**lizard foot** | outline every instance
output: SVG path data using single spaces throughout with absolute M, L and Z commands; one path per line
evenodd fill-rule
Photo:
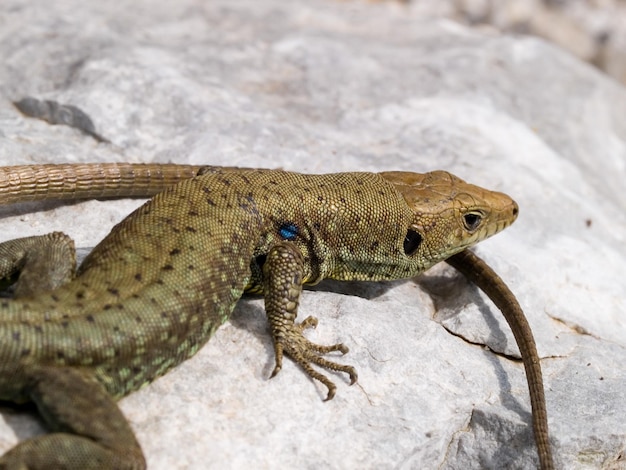
M 359 379 L 355 367 L 336 363 L 323 357 L 327 353 L 338 351 L 345 355 L 350 349 L 342 343 L 330 345 L 319 345 L 306 339 L 302 333 L 306 328 L 315 328 L 318 322 L 317 318 L 309 316 L 301 324 L 289 323 L 283 323 L 274 336 L 275 367 L 271 375 L 273 378 L 282 368 L 283 353 L 288 355 L 312 378 L 320 382 L 327 387 L 328 391 L 325 401 L 331 400 L 335 396 L 336 386 L 329 378 L 315 370 L 310 364 L 316 364 L 321 367 L 332 371 L 343 372 L 349 375 L 351 386 Z

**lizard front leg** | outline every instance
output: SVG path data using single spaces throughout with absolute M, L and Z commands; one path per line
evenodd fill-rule
M 351 366 L 343 365 L 328 360 L 321 356 L 330 352 L 338 351 L 344 354 L 348 352 L 348 348 L 341 343 L 327 346 L 318 345 L 306 339 L 302 333 L 304 329 L 317 326 L 317 318 L 309 316 L 300 324 L 295 323 L 303 281 L 304 263 L 301 253 L 294 245 L 288 242 L 281 242 L 272 247 L 269 252 L 263 267 L 265 306 L 274 342 L 275 356 L 275 367 L 271 376 L 275 376 L 282 368 L 283 353 L 289 355 L 309 376 L 325 385 L 328 390 L 326 400 L 331 400 L 335 396 L 336 387 L 334 383 L 324 375 L 316 371 L 311 365 L 313 363 L 330 370 L 344 372 L 350 376 L 351 384 L 357 382 L 357 371 Z
M 27 469 L 32 470 L 61 469 L 69 470 L 114 469 L 144 469 L 146 466 L 143 454 L 130 426 L 114 401 L 101 384 L 85 369 L 61 367 L 32 366 L 31 370 L 26 372 L 27 393 L 53 432 L 52 434 L 36 437 L 19 444 L 0 458 L 0 469 L 7 470 Z

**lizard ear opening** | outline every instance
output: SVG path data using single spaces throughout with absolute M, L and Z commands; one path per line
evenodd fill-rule
M 407 256 L 412 256 L 418 249 L 421 244 L 422 240 L 422 236 L 417 232 L 413 230 L 409 229 L 405 237 L 403 247 L 404 247 L 404 251 Z

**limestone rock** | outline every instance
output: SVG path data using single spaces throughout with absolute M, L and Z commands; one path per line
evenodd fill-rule
M 512 194 L 522 210 L 516 225 L 478 247 L 478 251 L 508 283 L 524 307 L 536 337 L 543 366 L 553 448 L 559 467 L 571 469 L 619 468 L 624 465 L 626 391 L 626 248 L 626 91 L 590 67 L 540 40 L 473 30 L 449 21 L 428 20 L 398 5 L 314 0 L 299 2 L 265 0 L 62 2 L 11 0 L 0 8 L 0 164 L 105 161 L 205 163 L 276 168 L 312 172 L 446 169 L 471 182 Z M 537 468 L 526 381 L 514 342 L 497 309 L 449 268 L 438 267 L 417 280 L 377 284 L 327 283 L 304 295 L 300 315 L 317 314 L 321 325 L 308 336 L 319 343 L 345 342 L 352 351 L 342 360 L 358 367 L 360 383 L 348 388 L 345 377 L 333 376 L 339 388 L 335 400 L 323 404 L 324 390 L 312 383 L 289 360 L 277 378 L 267 380 L 274 362 L 260 299 L 241 301 L 232 318 L 196 356 L 150 386 L 122 400 L 121 405 L 137 433 L 151 469 L 210 468 Z M 0 209 L 3 239 L 62 230 L 74 237 L 81 248 L 92 247 L 140 201 L 28 204 Z M 105 143 L 71 128 L 24 117 L 11 103 L 27 96 L 75 106 L 87 114 Z M 0 428 L 0 451 L 42 430 L 37 422 L 4 408 Z

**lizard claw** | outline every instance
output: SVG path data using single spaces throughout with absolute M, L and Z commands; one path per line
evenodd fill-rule
M 309 316 L 301 324 L 283 324 L 280 332 L 274 336 L 275 346 L 275 366 L 270 377 L 274 377 L 282 368 L 282 359 L 284 353 L 288 355 L 312 378 L 322 383 L 328 390 L 326 401 L 330 400 L 335 396 L 336 386 L 328 377 L 316 371 L 311 364 L 315 364 L 329 370 L 347 373 L 350 378 L 350 386 L 358 381 L 358 375 L 354 367 L 333 362 L 322 356 L 328 353 L 338 351 L 345 355 L 350 349 L 342 343 L 325 346 L 314 343 L 305 338 L 302 333 L 304 329 L 315 327 L 318 322 L 316 318 Z

